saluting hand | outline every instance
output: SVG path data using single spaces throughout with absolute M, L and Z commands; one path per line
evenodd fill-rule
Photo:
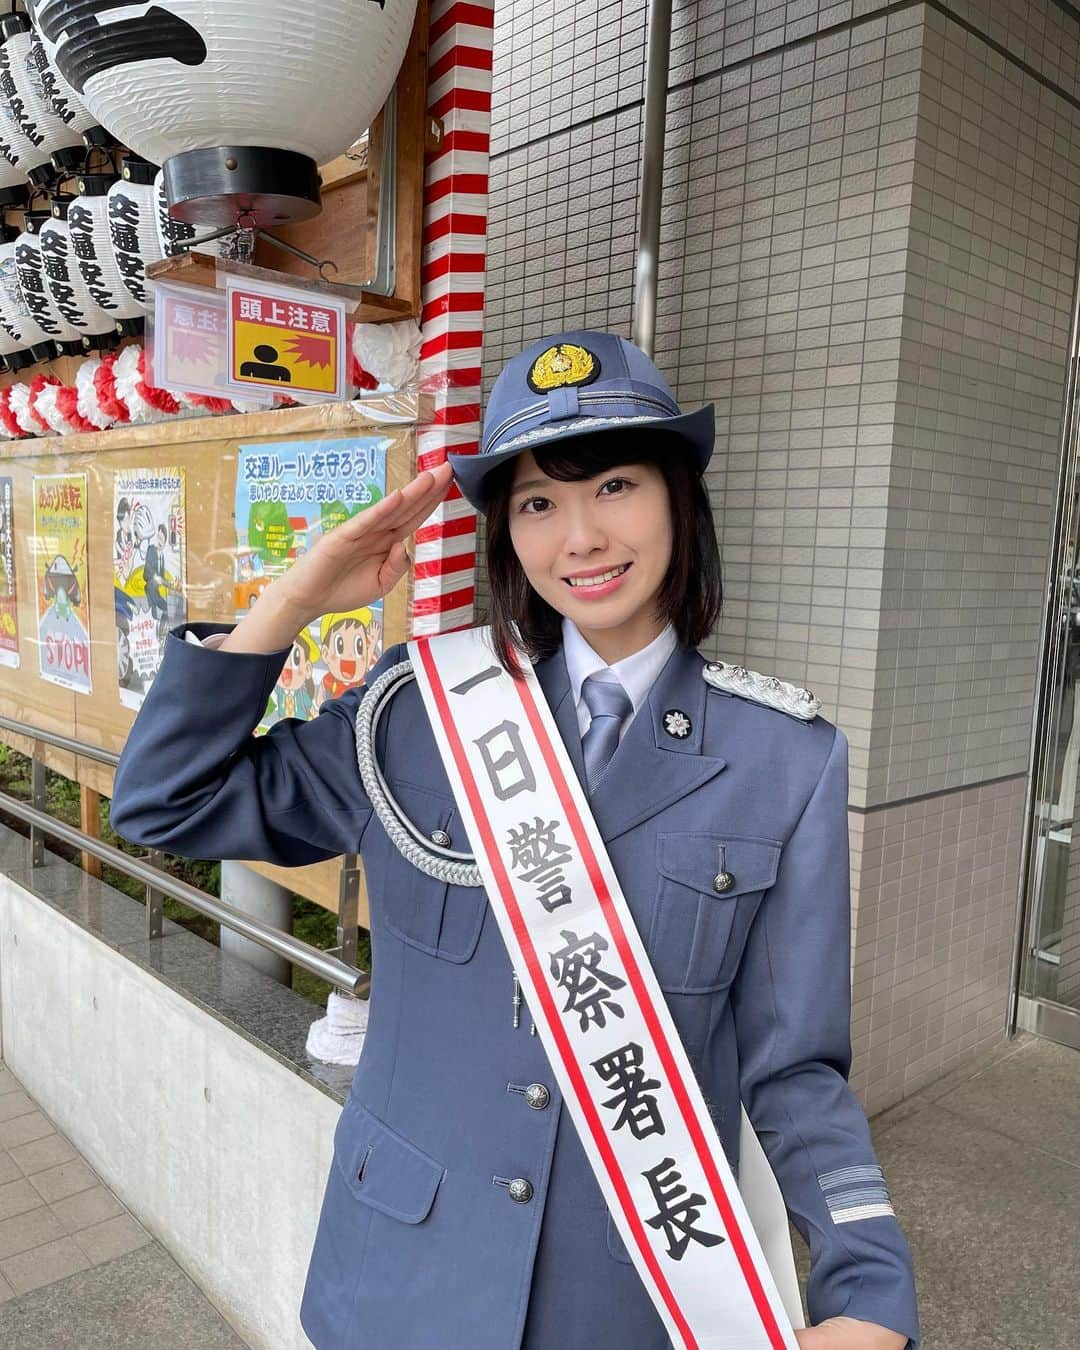
M 891 1330 L 863 1320 L 841 1316 L 828 1319 L 812 1328 L 794 1331 L 800 1350 L 906 1350 L 909 1338 Z
M 411 565 L 404 542 L 424 521 L 448 492 L 453 473 L 448 461 L 431 470 L 422 471 L 412 481 L 323 535 L 274 585 L 278 599 L 285 601 L 292 612 L 309 620 L 323 614 L 357 610 L 391 591 Z

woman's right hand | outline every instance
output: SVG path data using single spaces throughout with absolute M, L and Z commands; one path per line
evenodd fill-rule
M 412 481 L 323 535 L 311 550 L 304 554 L 272 586 L 291 612 L 309 622 L 322 615 L 360 609 L 389 592 L 406 573 L 411 562 L 403 541 L 421 525 L 448 492 L 453 473 L 448 462 L 420 473 Z

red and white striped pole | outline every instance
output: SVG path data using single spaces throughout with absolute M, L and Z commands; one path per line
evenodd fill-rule
M 430 114 L 440 119 L 445 133 L 439 150 L 429 158 L 424 182 L 420 388 L 434 400 L 433 420 L 419 429 L 416 471 L 442 464 L 448 452 L 477 452 L 479 445 L 490 134 L 494 0 L 431 0 L 427 107 Z M 448 495 L 417 533 L 413 597 L 408 621 L 411 637 L 427 636 L 472 625 L 475 589 L 477 515 L 469 503 L 453 484 Z

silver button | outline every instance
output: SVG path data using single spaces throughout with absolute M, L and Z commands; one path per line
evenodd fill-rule
M 549 1105 L 551 1098 L 550 1092 L 544 1084 L 534 1083 L 528 1086 L 524 1094 L 527 1105 L 536 1110 L 544 1109 Z
M 532 1184 L 525 1178 L 515 1178 L 509 1183 L 508 1192 L 511 1199 L 518 1203 L 528 1203 L 533 1197 L 534 1192 Z
M 715 876 L 713 882 L 714 890 L 721 894 L 729 890 L 736 884 L 736 877 L 731 873 L 726 871 L 722 871 Z
M 440 829 L 431 832 L 430 838 L 432 842 L 441 847 L 446 847 L 450 845 L 451 839 L 448 833 Z

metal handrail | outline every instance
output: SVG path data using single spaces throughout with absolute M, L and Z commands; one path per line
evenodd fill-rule
M 44 783 L 42 762 L 33 756 L 35 805 L 29 805 L 0 791 L 0 808 L 31 826 L 32 861 L 38 866 L 42 858 L 36 832 L 52 835 L 145 884 L 148 892 L 148 934 L 151 938 L 163 935 L 159 914 L 154 916 L 149 904 L 151 895 L 165 895 L 220 923 L 270 951 L 354 996 L 368 992 L 370 976 L 345 962 L 255 918 L 200 889 L 168 876 L 153 864 L 134 858 L 113 846 L 49 815 L 43 808 Z M 0 729 L 103 763 L 117 765 L 120 756 L 77 740 L 0 715 Z
M 110 752 L 58 733 L 35 727 L 4 716 L 0 716 L 0 730 L 5 730 L 64 750 L 77 755 L 116 767 L 119 761 L 119 755 L 114 752 Z

